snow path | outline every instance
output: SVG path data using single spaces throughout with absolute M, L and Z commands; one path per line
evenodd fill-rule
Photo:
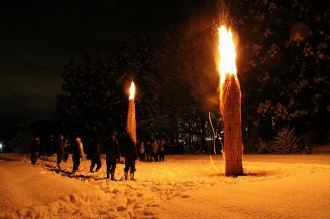
M 36 166 L 31 165 L 27 155 L 0 154 L 0 186 L 1 190 L 0 209 L 0 218 L 11 219 L 23 218 L 28 219 L 46 218 L 57 219 L 67 218 L 88 219 L 92 218 L 103 219 L 109 218 L 166 219 L 192 218 L 196 219 L 217 218 L 247 219 L 290 218 L 304 219 L 311 218 L 330 219 L 330 186 L 330 155 L 244 155 L 243 164 L 245 176 L 235 177 L 225 177 L 222 172 L 223 162 L 221 155 L 212 155 L 215 165 L 221 173 L 217 174 L 210 162 L 210 155 L 167 155 L 164 162 L 151 163 L 136 161 L 136 174 L 137 182 L 123 181 L 113 182 L 105 179 L 105 162 L 102 158 L 103 165 L 99 173 L 89 173 L 90 160 L 86 160 L 81 163 L 80 172 L 72 177 L 69 173 L 72 167 L 71 157 L 63 166 L 61 172 L 56 169 L 56 156 L 39 159 Z M 117 164 L 116 179 L 123 178 L 123 164 Z M 11 160 L 1 158 L 9 158 L 18 160 Z

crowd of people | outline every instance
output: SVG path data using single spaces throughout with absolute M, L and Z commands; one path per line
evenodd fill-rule
M 145 162 L 164 162 L 165 158 L 165 154 L 167 153 L 167 147 L 165 143 L 165 140 L 162 140 L 159 142 L 156 140 L 152 141 L 143 141 L 138 143 L 137 147 L 140 161 Z
M 98 172 L 102 166 L 101 157 L 102 150 L 106 156 L 106 178 L 108 179 L 115 180 L 116 163 L 119 161 L 122 155 L 125 159 L 124 175 L 126 180 L 134 180 L 135 162 L 138 158 L 138 155 L 134 140 L 129 133 L 123 133 L 120 137 L 120 144 L 119 144 L 115 133 L 111 132 L 108 138 L 103 141 L 99 135 L 92 139 L 90 154 L 85 157 L 84 147 L 81 138 L 77 136 L 71 145 L 69 139 L 64 138 L 63 134 L 59 134 L 57 140 L 51 134 L 46 142 L 44 150 L 41 148 L 40 139 L 37 135 L 31 142 L 30 151 L 30 156 L 31 164 L 36 165 L 37 160 L 42 154 L 50 157 L 56 154 L 56 165 L 58 169 L 61 169 L 62 162 L 66 162 L 71 152 L 72 155 L 72 161 L 73 165 L 71 174 L 75 174 L 79 170 L 80 162 L 84 160 L 86 157 L 91 160 L 90 172 Z M 120 149 L 122 149 L 123 154 L 120 153 Z
M 36 165 L 36 162 L 40 155 L 51 156 L 55 153 L 57 158 L 56 163 L 57 168 L 61 169 L 62 162 L 66 162 L 70 154 L 72 154 L 72 161 L 73 165 L 71 174 L 75 174 L 79 170 L 80 162 L 86 159 L 91 160 L 90 169 L 91 173 L 99 171 L 102 167 L 101 154 L 105 154 L 106 160 L 106 178 L 108 179 L 115 180 L 115 174 L 117 163 L 121 161 L 120 158 L 124 156 L 125 162 L 124 175 L 126 180 L 134 180 L 135 162 L 138 158 L 142 162 L 165 162 L 165 154 L 172 154 L 174 148 L 181 148 L 181 147 L 168 144 L 167 145 L 164 139 L 160 140 L 152 140 L 135 142 L 129 133 L 125 132 L 120 135 L 118 139 L 116 133 L 110 132 L 108 138 L 103 139 L 99 136 L 95 135 L 91 140 L 87 141 L 87 153 L 85 153 L 83 143 L 80 137 L 77 136 L 72 143 L 68 138 L 65 138 L 63 134 L 59 134 L 56 139 L 51 135 L 50 135 L 42 148 L 40 138 L 36 136 L 31 142 L 30 153 L 30 157 L 32 165 Z M 200 154 L 202 147 L 197 143 L 193 144 L 196 155 Z

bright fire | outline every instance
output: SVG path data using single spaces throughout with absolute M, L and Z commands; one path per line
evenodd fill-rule
M 235 45 L 233 39 L 233 35 L 230 29 L 226 30 L 228 29 L 224 26 L 222 26 L 218 29 L 219 33 L 219 44 L 218 49 L 220 54 L 218 70 L 220 75 L 220 88 L 221 88 L 225 80 L 226 76 L 226 74 L 235 74 L 237 73 L 236 64 L 236 54 Z
M 135 85 L 133 81 L 132 81 L 130 89 L 130 93 L 129 100 L 133 99 L 132 100 L 134 99 L 135 91 Z

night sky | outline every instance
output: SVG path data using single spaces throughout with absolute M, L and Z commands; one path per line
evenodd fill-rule
M 175 26 L 181 23 L 187 23 L 204 17 L 209 18 L 216 7 L 215 0 L 99 0 L 81 0 L 77 1 L 63 0 L 2 0 L 0 4 L 0 108 L 0 129 L 2 133 L 18 126 L 23 126 L 39 120 L 55 120 L 55 113 L 56 95 L 62 93 L 61 89 L 62 79 L 61 75 L 68 60 L 72 57 L 79 64 L 84 56 L 85 51 L 90 48 L 95 55 L 101 51 L 106 55 L 110 53 L 114 54 L 120 43 L 125 39 L 132 45 L 136 45 L 140 38 L 141 34 L 149 34 L 152 46 L 157 47 L 165 31 L 169 30 L 169 26 Z

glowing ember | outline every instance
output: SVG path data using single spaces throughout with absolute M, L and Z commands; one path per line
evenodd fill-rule
M 135 91 L 135 85 L 133 81 L 131 82 L 130 93 L 129 100 L 130 100 L 134 99 Z

